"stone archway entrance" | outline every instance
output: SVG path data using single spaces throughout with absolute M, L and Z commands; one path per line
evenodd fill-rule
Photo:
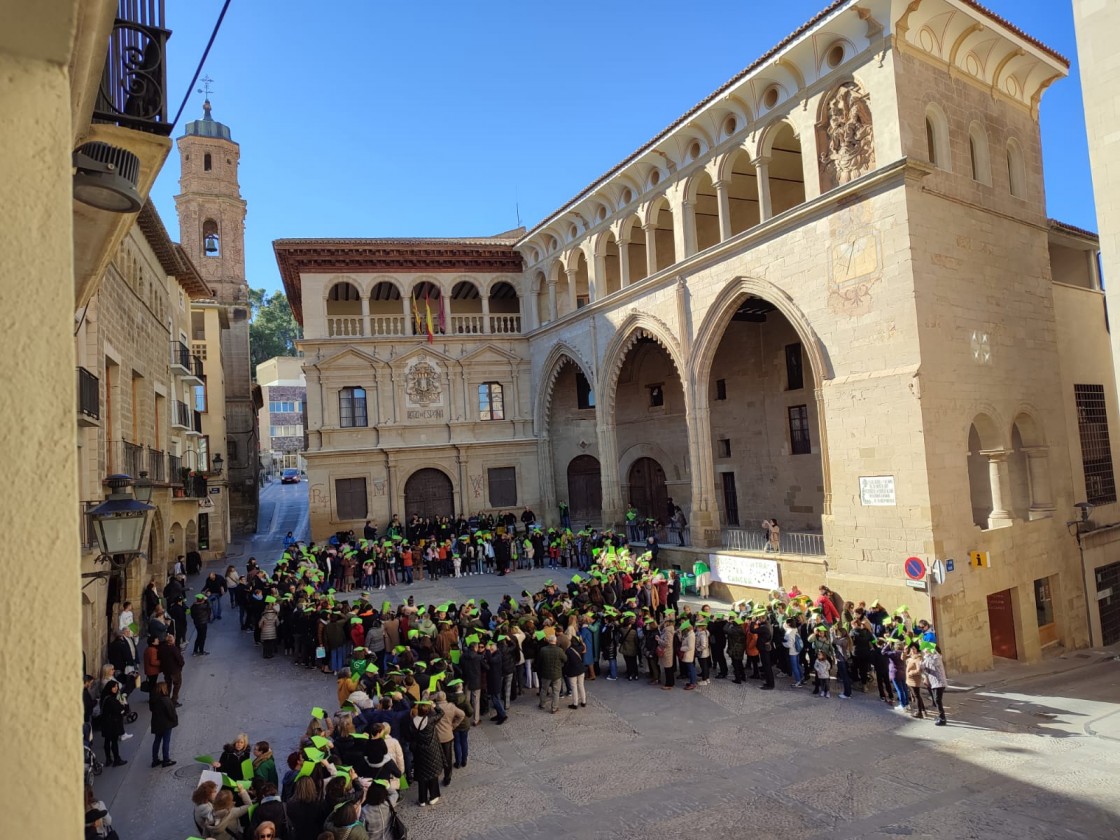
M 425 468 L 417 471 L 410 476 L 405 485 L 405 515 L 409 520 L 414 514 L 423 517 L 446 516 L 454 516 L 454 490 L 450 478 L 440 470 L 432 468 Z
M 665 523 L 668 495 L 664 470 L 659 462 L 649 457 L 643 457 L 636 460 L 630 468 L 628 477 L 629 489 L 629 502 L 634 505 L 641 518 L 652 518 Z
M 577 530 L 588 523 L 599 524 L 602 514 L 601 464 L 597 458 L 586 454 L 575 457 L 569 464 L 567 469 L 568 501 L 573 527 Z

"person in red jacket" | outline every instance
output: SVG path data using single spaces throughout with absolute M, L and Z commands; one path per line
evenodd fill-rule
M 815 606 L 820 608 L 824 619 L 827 624 L 831 625 L 839 621 L 840 615 L 828 594 L 822 592 L 814 602 Z

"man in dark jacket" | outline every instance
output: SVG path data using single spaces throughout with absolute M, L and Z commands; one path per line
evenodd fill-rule
M 740 619 L 736 618 L 726 625 L 726 633 L 727 649 L 734 677 L 733 682 L 739 684 L 745 683 L 746 675 L 743 658 L 746 651 L 747 641 L 746 632 Z
M 141 613 L 142 619 L 147 619 L 151 617 L 160 602 L 160 598 L 156 578 L 153 577 L 143 591 L 141 599 Z
M 759 653 L 763 682 L 760 688 L 766 690 L 774 689 L 775 684 L 771 653 L 771 645 L 773 637 L 772 628 L 769 620 L 764 611 L 760 614 L 755 612 L 755 621 L 751 624 L 752 630 L 757 636 L 757 646 Z
M 193 656 L 209 655 L 205 648 L 208 626 L 211 620 L 211 608 L 206 595 L 200 592 L 196 596 L 195 602 L 190 609 L 191 617 L 195 628 L 196 634 L 193 652 Z
M 182 706 L 178 699 L 182 683 L 182 673 L 184 665 L 184 658 L 174 635 L 169 633 L 164 641 L 158 646 L 160 668 L 164 676 L 165 681 L 171 685 L 171 699 L 175 706 Z
M 135 640 L 131 638 L 127 629 L 125 631 L 113 631 L 113 640 L 110 644 L 108 650 L 109 662 L 113 665 L 120 680 L 131 690 L 132 687 L 124 677 L 136 674 L 138 670 L 138 659 Z
M 559 696 L 562 684 L 563 670 L 566 658 L 564 652 L 558 647 L 555 635 L 547 636 L 547 642 L 538 651 L 535 666 L 539 676 L 541 689 L 539 704 L 539 708 L 543 709 L 546 697 L 550 698 L 551 712 L 556 713 L 559 709 Z
M 728 674 L 728 667 L 725 655 L 725 651 L 727 643 L 727 620 L 723 617 L 719 615 L 709 623 L 709 628 L 711 652 L 713 668 L 717 671 L 716 677 L 722 679 L 726 678 Z
M 503 656 L 496 641 L 492 640 L 488 643 L 484 659 L 486 671 L 487 689 L 495 715 L 489 719 L 499 725 L 503 724 L 508 718 L 502 699 L 503 675 Z
M 465 689 L 469 697 L 469 703 L 473 708 L 472 725 L 478 726 L 481 714 L 482 664 L 481 644 L 467 645 L 461 657 L 460 666 Z
M 179 596 L 175 601 L 171 602 L 167 611 L 172 621 L 174 634 L 179 641 L 180 647 L 184 647 L 187 639 L 187 612 L 183 597 Z

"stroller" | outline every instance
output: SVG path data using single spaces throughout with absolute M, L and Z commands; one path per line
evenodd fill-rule
M 99 776 L 103 770 L 103 764 L 98 758 L 92 747 L 92 726 L 87 723 L 83 727 L 84 767 L 84 777 L 86 786 L 92 786 L 93 780 L 95 776 Z

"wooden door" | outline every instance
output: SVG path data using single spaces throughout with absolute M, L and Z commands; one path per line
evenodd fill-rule
M 418 470 L 410 476 L 405 485 L 405 507 L 406 521 L 416 514 L 422 517 L 450 516 L 454 515 L 454 493 L 451 481 L 442 471 L 432 468 Z
M 653 518 L 666 524 L 666 505 L 668 497 L 664 470 L 658 462 L 650 458 L 640 458 L 634 462 L 629 471 L 630 502 L 635 506 L 641 518 Z
M 1009 659 L 1017 659 L 1017 652 L 1013 606 L 1013 599 L 1011 590 L 1005 590 L 987 596 L 988 611 L 992 649 L 993 655 Z
M 573 530 L 578 530 L 588 524 L 599 524 L 601 520 L 602 504 L 601 465 L 597 458 L 589 455 L 579 455 L 569 463 L 567 471 L 568 499 Z
M 1096 595 L 1100 613 L 1102 645 L 1110 645 L 1120 641 L 1120 563 L 1114 563 L 1097 569 L 1095 575 L 1097 590 Z

